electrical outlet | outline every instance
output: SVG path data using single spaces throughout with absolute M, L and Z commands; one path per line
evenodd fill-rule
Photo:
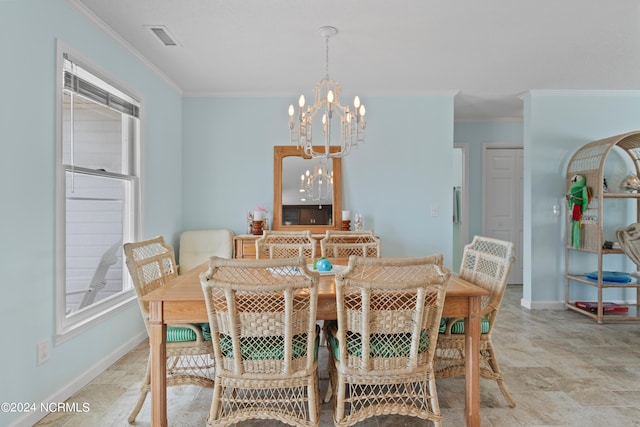
M 37 344 L 37 365 L 41 365 L 49 359 L 50 353 L 49 342 L 47 341 L 42 341 Z
M 439 215 L 439 206 L 437 205 L 431 205 L 431 209 L 430 209 L 432 218 L 433 217 L 438 217 Z

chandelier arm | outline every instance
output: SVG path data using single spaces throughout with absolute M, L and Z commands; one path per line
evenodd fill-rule
M 309 111 L 308 109 L 307 114 L 310 114 L 311 117 L 315 116 L 315 115 L 318 111 L 320 108 L 324 107 L 324 104 L 322 103 L 317 103 L 309 107 Z

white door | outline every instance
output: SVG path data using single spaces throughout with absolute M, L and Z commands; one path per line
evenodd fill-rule
M 515 246 L 515 260 L 508 284 L 522 284 L 523 280 L 523 176 L 523 148 L 504 148 L 485 146 L 483 156 L 484 161 L 483 168 L 483 235 L 513 242 Z

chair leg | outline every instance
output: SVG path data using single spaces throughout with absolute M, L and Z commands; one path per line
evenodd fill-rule
M 345 403 L 346 385 L 344 379 L 339 376 L 338 374 L 336 379 L 337 383 L 336 395 L 334 397 L 334 423 L 336 426 L 344 424 L 345 410 Z
M 319 425 L 320 420 L 319 419 L 320 414 L 319 401 L 320 396 L 319 383 L 319 379 L 317 377 L 309 378 L 307 386 L 308 399 L 307 406 L 308 404 L 309 422 L 313 425 Z M 317 376 L 317 369 L 316 374 Z
M 487 351 L 488 353 L 488 362 L 491 368 L 494 373 L 494 377 L 503 395 L 507 401 L 510 407 L 515 408 L 516 404 L 506 389 L 501 371 L 500 370 L 496 355 L 491 341 L 488 341 Z
M 431 408 L 431 411 L 435 416 L 432 420 L 434 427 L 442 427 L 441 413 L 439 403 L 436 385 L 435 372 L 432 377 L 428 382 L 428 391 L 429 395 L 428 398 L 431 402 L 427 404 L 427 408 Z
M 331 348 L 327 345 L 326 349 L 329 353 L 327 360 L 327 370 L 329 377 L 328 385 L 323 401 L 324 403 L 328 403 L 331 399 L 333 395 L 333 383 L 335 380 L 335 376 L 333 373 L 332 369 L 335 369 L 335 362 L 331 353 Z M 326 332 L 324 334 L 326 337 Z
M 142 407 L 146 399 L 146 397 L 150 388 L 150 354 L 149 357 L 145 377 L 141 385 L 140 390 L 140 395 L 138 400 L 134 408 L 130 414 L 128 420 L 129 423 L 134 423 L 136 418 Z
M 327 403 L 331 400 L 333 393 L 331 383 L 329 382 L 328 388 L 327 388 L 323 402 L 326 403 Z
M 142 407 L 145 401 L 146 397 L 148 393 L 147 391 L 142 391 L 136 405 L 132 411 L 129 416 L 128 421 L 130 424 L 134 423 L 136 418 Z
M 212 402 L 211 405 L 208 419 L 207 420 L 207 426 L 212 425 L 216 423 L 219 419 L 221 415 L 221 411 L 222 403 L 221 401 L 224 391 L 220 382 L 220 379 L 216 377 L 214 385 Z M 235 389 L 233 393 L 235 394 Z
M 503 381 L 502 379 L 498 379 L 500 380 L 496 380 L 499 387 L 503 395 L 507 401 L 510 407 L 513 408 L 517 405 L 515 402 L 507 391 Z

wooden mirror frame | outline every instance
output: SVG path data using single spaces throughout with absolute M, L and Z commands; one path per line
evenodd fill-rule
M 341 199 L 341 158 L 332 158 L 333 182 L 332 225 L 284 225 L 282 219 L 282 164 L 285 157 L 293 156 L 302 157 L 306 159 L 311 159 L 311 157 L 305 155 L 303 149 L 296 146 L 274 146 L 274 188 L 273 223 L 272 228 L 275 230 L 287 230 L 291 231 L 308 230 L 312 233 L 323 234 L 330 229 L 340 229 L 342 220 Z M 337 146 L 330 146 L 330 152 L 338 152 L 341 148 Z M 315 149 L 324 151 L 324 147 L 315 147 Z

